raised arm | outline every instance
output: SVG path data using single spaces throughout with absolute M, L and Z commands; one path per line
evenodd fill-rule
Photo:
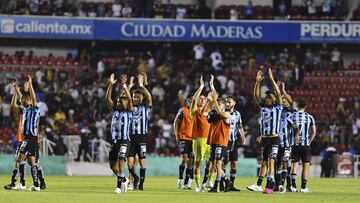
M 144 92 L 146 100 L 148 106 L 152 106 L 152 98 L 151 94 L 148 90 L 144 85 L 144 81 L 145 77 L 144 76 L 140 74 L 139 76 L 138 74 L 138 82 L 140 87 Z
M 214 77 L 215 76 L 211 75 L 209 83 L 211 90 L 212 91 L 216 92 L 216 90 L 214 86 Z
M 292 108 L 293 106 L 293 101 L 291 97 L 286 91 L 285 89 L 286 89 L 285 87 L 285 83 L 283 82 L 279 83 L 281 84 L 281 89 L 282 93 L 287 101 L 290 105 Z
M 204 87 L 204 83 L 202 75 L 200 78 L 200 85 L 198 89 L 195 93 L 192 99 L 192 102 L 190 106 L 190 115 L 192 118 L 195 113 L 197 109 L 197 103 L 202 91 Z
M 219 115 L 224 119 L 229 119 L 231 115 L 230 114 L 229 112 L 224 112 L 223 109 L 222 110 L 218 101 L 218 94 L 216 92 L 212 92 L 212 95 L 214 102 L 215 109 L 218 115 Z
M 260 90 L 260 84 L 261 82 L 264 78 L 263 73 L 260 71 L 257 72 L 256 81 L 254 87 L 253 97 L 257 105 L 259 105 L 261 103 Z
M 213 90 L 212 92 L 209 92 L 207 98 L 206 102 L 203 108 L 202 108 L 200 113 L 202 114 L 200 115 L 207 116 L 209 112 L 210 112 L 214 105 L 214 102 L 212 94 Z
M 131 111 L 133 107 L 132 99 L 131 96 L 130 91 L 126 84 L 127 80 L 127 76 L 126 74 L 122 74 L 120 78 L 121 84 L 125 92 L 125 94 L 128 99 L 129 103 L 128 110 L 130 110 Z
M 32 98 L 33 104 L 35 106 L 37 105 L 36 96 L 33 86 L 32 81 L 32 79 L 30 75 L 27 75 L 29 84 L 29 90 L 31 98 Z
M 269 77 L 275 92 L 276 100 L 277 104 L 282 104 L 282 100 L 281 93 L 280 89 L 275 80 L 272 73 L 272 71 L 269 67 L 268 71 Z
M 116 80 L 115 79 L 115 75 L 113 74 L 111 74 L 109 81 L 109 85 L 107 89 L 105 97 L 107 105 L 109 109 L 113 109 L 114 105 L 114 103 L 112 99 L 112 91 L 114 84 L 118 81 Z

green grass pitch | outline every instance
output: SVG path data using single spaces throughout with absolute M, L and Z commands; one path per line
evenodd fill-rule
M 128 191 L 127 193 L 113 194 L 115 187 L 116 181 L 115 177 L 79 177 L 57 176 L 46 176 L 48 190 L 39 192 L 17 191 L 7 191 L 3 189 L 0 190 L 0 203 L 29 203 L 33 202 L 40 203 L 93 203 L 124 202 L 128 203 L 143 202 L 183 202 L 187 203 L 194 202 L 199 203 L 203 202 L 210 203 L 214 202 L 218 203 L 227 202 L 233 203 L 242 202 L 258 203 L 263 202 L 275 202 L 280 203 L 284 202 L 288 203 L 297 202 L 307 203 L 318 202 L 322 202 L 326 203 L 333 202 L 341 203 L 346 202 L 360 202 L 360 179 L 310 179 L 308 185 L 313 192 L 305 194 L 299 193 L 292 193 L 268 195 L 247 191 L 245 186 L 255 182 L 257 178 L 241 177 L 236 178 L 236 186 L 242 190 L 241 192 L 236 192 L 212 194 L 205 192 L 195 194 L 194 190 L 188 191 L 180 190 L 176 188 L 177 177 L 147 177 L 143 191 Z M 10 178 L 9 176 L 0 176 L 0 182 L 4 185 L 8 183 Z M 27 187 L 31 185 L 31 177 L 27 176 Z

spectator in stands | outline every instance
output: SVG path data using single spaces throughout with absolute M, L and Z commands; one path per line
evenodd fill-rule
M 329 131 L 330 143 L 335 145 L 338 144 L 339 140 L 339 129 L 340 129 L 337 123 L 333 120 L 332 120 L 328 126 Z
M 75 161 L 80 161 L 81 156 L 83 155 L 83 161 L 88 162 L 86 161 L 90 161 L 89 140 L 91 139 L 92 135 L 92 134 L 89 121 L 87 120 L 85 120 L 81 129 L 80 132 L 81 144 L 80 142 L 77 156 L 78 155 Z
M 154 18 L 154 0 L 147 0 L 145 1 L 141 1 L 142 6 L 141 4 L 142 10 L 141 8 L 140 14 L 139 16 L 143 18 Z
M 319 52 L 320 64 L 320 69 L 325 71 L 327 67 L 327 64 L 329 60 L 329 52 L 327 48 L 327 45 L 324 43 L 321 48 Z
M 312 49 L 307 49 L 307 50 L 304 57 L 304 63 L 306 71 L 312 71 L 314 67 L 315 59 L 315 58 L 311 50 Z
M 281 2 L 278 6 L 279 15 L 281 19 L 286 19 L 287 11 L 287 6 L 284 1 L 281 1 Z
M 151 92 L 154 100 L 159 101 L 157 102 L 162 103 L 164 101 L 165 95 L 165 91 L 164 89 L 160 84 L 159 82 L 152 90 Z
M 207 5 L 206 0 L 198 0 L 199 5 L 195 12 L 196 13 L 195 16 L 200 19 L 211 19 L 212 17 L 212 10 Z
M 329 17 L 331 14 L 331 0 L 324 0 L 323 4 L 322 5 L 322 15 L 326 17 Z
M 41 125 L 43 125 L 47 122 L 45 122 L 46 120 L 46 116 L 48 112 L 49 111 L 48 106 L 44 101 L 42 98 L 38 100 L 37 105 L 39 107 L 40 111 L 40 119 Z
M 40 68 L 39 67 L 35 74 L 37 83 L 39 85 L 43 85 L 44 81 L 43 78 L 45 75 L 44 71 Z
M 96 122 L 95 121 L 95 126 L 97 130 L 97 134 L 100 139 L 105 139 L 106 137 L 105 138 L 105 134 L 107 127 L 107 123 L 106 119 L 101 117 L 100 113 Z
M 99 78 L 100 82 L 102 80 L 105 70 L 105 65 L 102 59 L 102 58 L 99 57 L 99 59 L 97 65 L 97 71 Z
M 90 17 L 96 17 L 97 15 L 96 11 L 94 7 L 93 7 L 89 8 L 89 9 L 87 13 L 87 16 Z
M 231 21 L 235 21 L 238 20 L 238 13 L 236 8 L 234 7 L 233 6 L 230 10 L 230 19 Z
M 126 3 L 122 9 L 122 16 L 127 18 L 131 18 L 132 16 L 132 11 L 133 13 L 131 6 L 130 6 Z
M 29 3 L 30 14 L 32 15 L 36 15 L 38 13 L 39 9 L 39 1 L 37 0 L 31 0 L 30 5 Z
M 186 18 L 186 13 L 187 11 L 185 7 L 181 5 L 178 5 L 176 8 L 176 18 L 177 20 L 181 20 L 185 18 Z
M 120 17 L 121 15 L 122 5 L 120 4 L 120 0 L 115 0 L 115 1 L 112 6 L 112 16 L 115 17 Z
M 97 17 L 105 17 L 106 11 L 105 6 L 103 2 L 99 2 L 96 9 Z
M 198 43 L 200 44 L 196 44 L 193 48 L 194 54 L 194 59 L 198 61 L 203 60 L 205 52 L 205 50 L 203 44 L 204 43 Z
M 227 83 L 226 87 L 227 85 L 227 94 L 230 95 L 234 95 L 235 91 L 235 85 L 236 87 L 235 83 L 235 79 L 234 81 L 233 77 L 230 76 L 228 79 Z
M 2 122 L 0 124 L 3 126 L 7 126 L 9 125 L 11 120 L 10 117 L 11 113 L 11 109 L 10 102 L 6 101 L 6 99 L 3 99 L 1 96 L 0 99 L 0 104 L 1 120 Z
M 244 8 L 244 12 L 245 18 L 249 19 L 253 19 L 254 17 L 255 12 L 254 9 L 253 5 L 251 0 L 249 0 L 248 3 Z
M 335 0 L 335 15 L 339 18 L 344 16 L 344 0 Z
M 223 70 L 223 65 L 222 56 L 219 50 L 217 49 L 211 53 L 210 57 L 212 61 L 212 68 L 213 68 L 215 72 L 222 72 Z
M 339 103 L 336 110 L 337 112 L 338 119 L 340 123 L 340 125 L 344 125 L 345 123 L 346 116 L 345 115 L 345 107 L 344 102 L 345 104 L 346 99 L 342 97 L 341 98 L 340 96 Z
M 289 64 L 288 63 L 289 57 L 288 49 L 286 48 L 284 48 L 284 51 L 279 54 L 279 63 L 285 65 Z
M 331 54 L 331 61 L 333 70 L 332 68 L 332 70 L 336 72 L 337 71 L 341 68 L 341 64 L 342 56 L 341 52 L 335 47 L 331 53 L 330 56 Z
M 163 17 L 166 18 L 173 18 L 175 17 L 174 10 L 175 12 L 175 8 L 173 4 L 171 4 L 171 0 L 168 0 L 166 5 L 164 5 Z
M 315 2 L 312 0 L 308 0 L 307 3 L 307 8 L 308 16 L 314 16 L 316 15 L 316 11 Z
M 334 172 L 333 168 L 334 164 L 334 157 L 336 154 L 336 148 L 331 145 L 329 147 L 327 142 L 325 145 L 325 151 L 324 149 L 321 153 L 321 173 L 320 177 L 325 177 L 327 178 L 331 176 L 334 177 Z

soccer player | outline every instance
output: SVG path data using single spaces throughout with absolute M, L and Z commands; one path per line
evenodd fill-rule
M 292 148 L 292 152 L 291 156 L 292 162 L 293 167 L 291 172 L 292 184 L 291 189 L 293 193 L 297 191 L 296 183 L 298 162 L 301 158 L 302 164 L 302 179 L 300 192 L 306 193 L 311 192 L 306 186 L 308 178 L 309 169 L 311 158 L 311 150 L 310 145 L 316 135 L 316 130 L 315 121 L 312 115 L 304 111 L 306 110 L 307 104 L 306 100 L 302 98 L 298 102 L 298 111 L 292 114 L 292 119 L 294 123 L 298 128 L 300 132 L 300 136 L 294 138 L 294 145 Z
M 194 178 L 196 183 L 196 192 L 200 192 L 202 189 L 200 183 L 200 171 L 201 163 L 204 159 L 208 160 L 210 153 L 210 146 L 206 144 L 208 135 L 209 135 L 210 125 L 207 120 L 207 116 L 210 109 L 205 109 L 206 99 L 205 95 L 200 95 L 204 87 L 204 81 L 201 75 L 200 81 L 200 85 L 198 89 L 195 93 L 190 107 L 190 114 L 193 119 L 193 128 L 192 132 L 193 138 L 193 149 L 195 160 Z M 209 174 L 208 164 L 206 170 L 204 177 L 204 183 L 206 175 Z
M 211 134 L 209 135 L 210 139 L 211 146 L 210 157 L 211 165 L 216 168 L 216 178 L 214 186 L 207 192 L 220 192 L 220 190 L 218 189 L 220 182 L 225 182 L 225 187 L 224 191 L 227 192 L 232 188 L 232 184 L 227 178 L 226 180 L 226 175 L 223 170 L 223 165 L 222 161 L 224 157 L 228 143 L 230 128 L 230 113 L 227 111 L 225 111 L 225 100 L 218 101 L 218 94 L 213 90 L 209 95 L 208 99 L 213 102 L 215 107 L 216 115 L 213 115 L 212 121 L 211 126 Z
M 183 182 L 182 184 L 183 177 L 183 173 L 185 169 L 185 163 L 186 165 L 186 172 L 184 184 L 185 188 L 189 188 L 189 180 L 193 172 L 193 160 L 194 156 L 192 146 L 192 127 L 193 123 L 192 119 L 190 115 L 190 107 L 189 107 L 192 102 L 192 97 L 188 97 L 186 103 L 186 105 L 179 109 L 173 124 L 174 129 L 176 138 L 177 145 L 178 145 L 181 156 L 181 161 L 179 165 L 179 179 L 177 184 L 179 189 L 183 188 Z
M 287 178 L 290 171 L 288 171 L 291 151 L 291 141 L 294 136 L 298 136 L 299 130 L 292 120 L 292 114 L 296 111 L 292 108 L 293 102 L 290 95 L 289 96 L 285 90 L 285 84 L 280 82 L 281 91 L 283 95 L 283 104 L 284 108 L 282 112 L 281 119 L 279 139 L 279 150 L 277 160 L 277 168 L 276 177 L 278 189 L 279 193 L 283 193 L 287 191 L 284 187 L 285 178 Z M 289 183 L 291 181 L 288 181 L 288 185 Z
M 224 159 L 224 163 L 223 167 L 225 174 L 226 172 L 227 165 L 230 161 L 230 182 L 231 180 L 233 186 L 230 191 L 240 191 L 240 190 L 234 187 L 234 183 L 236 176 L 236 172 L 238 157 L 238 149 L 237 144 L 239 140 L 241 144 L 244 144 L 245 140 L 244 130 L 242 124 L 241 113 L 236 110 L 235 109 L 236 102 L 234 97 L 230 96 L 229 95 L 226 99 L 226 109 L 230 114 L 230 124 L 229 141 L 227 146 L 226 153 Z
M 138 189 L 143 191 L 144 180 L 145 182 L 146 167 L 147 145 L 147 139 L 150 116 L 152 109 L 152 97 L 150 93 L 144 85 L 144 82 L 148 80 L 146 74 L 141 74 L 137 76 L 138 80 L 138 88 L 133 91 L 132 100 L 133 98 L 133 107 L 132 111 L 133 117 L 131 122 L 130 131 L 130 136 L 131 140 L 128 158 L 128 168 L 130 173 L 134 179 L 134 190 Z M 140 177 L 135 173 L 134 164 L 136 155 L 138 155 L 140 164 Z
M 36 106 L 36 97 L 35 92 L 32 85 L 32 78 L 28 75 L 29 90 L 29 94 L 25 94 L 21 96 L 18 95 L 19 98 L 22 98 L 23 104 L 20 108 L 20 124 L 19 126 L 21 135 L 23 136 L 23 140 L 20 147 L 20 152 L 17 158 L 18 162 L 23 162 L 27 159 L 28 162 L 31 167 L 31 172 L 33 180 L 33 186 L 30 187 L 30 191 L 40 191 L 38 179 L 38 165 L 36 162 L 39 150 L 38 144 L 39 142 L 39 138 L 38 129 L 40 117 L 40 112 L 39 107 Z M 19 167 L 20 177 L 22 172 Z
M 265 194 L 272 194 L 275 183 L 274 177 L 275 169 L 275 161 L 277 157 L 279 141 L 280 125 L 280 121 L 282 110 L 283 110 L 281 93 L 279 88 L 277 84 L 274 79 L 271 69 L 269 67 L 268 72 L 269 78 L 271 82 L 275 92 L 269 91 L 266 92 L 266 96 L 263 102 L 261 101 L 260 92 L 260 84 L 264 77 L 263 73 L 259 70 L 256 77 L 256 82 L 254 88 L 254 99 L 259 106 L 261 111 L 260 130 L 260 136 L 256 139 L 261 142 L 262 150 L 262 161 L 261 165 L 260 172 L 257 183 L 246 187 L 251 191 L 262 191 L 261 184 L 264 177 L 268 169 L 266 189 L 264 191 Z
M 125 75 L 121 75 L 120 80 L 122 86 L 125 91 L 125 96 L 121 96 L 116 98 L 116 103 L 113 102 L 112 97 L 113 86 L 116 84 L 117 80 L 116 81 L 113 73 L 110 77 L 110 82 L 106 94 L 106 102 L 108 107 L 112 112 L 111 135 L 112 139 L 111 148 L 109 152 L 109 161 L 110 167 L 114 173 L 117 177 L 117 187 L 114 192 L 117 194 L 127 191 L 127 180 L 125 177 L 125 169 L 124 169 L 128 150 L 130 135 L 129 131 L 132 117 L 132 112 L 131 114 L 132 106 L 131 95 L 129 90 L 126 84 L 127 76 Z M 122 183 L 124 183 L 122 188 Z

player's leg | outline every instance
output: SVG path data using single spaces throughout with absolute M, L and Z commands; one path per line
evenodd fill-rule
M 18 146 L 16 150 L 15 156 L 14 167 L 12 171 L 11 181 L 10 184 L 4 186 L 4 189 L 11 190 L 11 189 L 15 189 L 15 185 L 18 177 L 19 171 L 19 167 L 20 163 L 18 159 L 19 153 L 20 153 L 19 149 L 20 151 L 20 146 Z
M 271 148 L 269 158 L 269 168 L 267 178 L 267 183 L 265 191 L 266 194 L 272 194 L 275 184 L 275 180 L 274 176 L 275 172 L 275 164 L 277 156 L 278 150 L 278 142 L 276 138 L 269 138 L 272 139 L 268 141 L 268 144 L 270 147 Z
M 140 144 L 139 154 L 140 172 L 140 180 L 138 189 L 141 190 L 143 190 L 143 186 L 145 181 L 146 171 L 146 163 L 147 151 L 147 147 L 145 142 L 141 143 Z
M 177 185 L 179 189 L 183 188 L 183 174 L 185 170 L 185 166 L 188 158 L 187 154 L 185 153 L 186 143 L 184 140 L 180 140 L 179 145 L 180 158 L 181 158 L 179 165 L 179 168 L 178 181 Z
M 36 157 L 32 155 L 27 157 L 28 163 L 31 167 L 31 173 L 33 181 L 33 186 L 31 186 L 30 190 L 33 191 L 40 191 L 38 176 L 37 171 L 38 173 L 38 168 L 36 162 Z
M 193 139 L 193 149 L 195 161 L 194 178 L 196 185 L 196 191 L 201 190 L 199 180 L 200 182 L 200 165 L 202 160 L 201 153 L 201 149 L 199 144 L 199 140 L 196 138 L 197 139 Z
M 238 155 L 238 151 L 237 153 L 238 148 L 235 145 L 235 143 L 231 144 L 233 145 L 230 150 L 229 158 L 230 164 L 230 181 L 232 182 L 233 188 L 232 186 L 231 191 L 240 191 L 240 189 L 237 189 L 234 185 L 237 174 L 237 169 Z
M 301 188 L 300 192 L 305 192 L 303 193 L 311 192 L 306 186 L 308 178 L 310 163 L 311 158 L 311 154 L 310 147 L 303 147 L 302 158 L 301 156 L 302 162 L 303 163 L 302 166 L 303 166 L 302 173 L 302 179 Z
M 186 169 L 185 174 L 184 189 L 191 189 L 190 185 L 191 185 L 192 178 L 193 174 L 193 159 L 194 159 L 192 147 L 192 141 L 186 141 L 185 147 L 185 151 L 184 152 L 186 156 L 187 157 L 183 157 L 186 159 Z
M 121 185 L 119 185 L 119 165 L 118 160 L 119 148 L 117 143 L 113 143 L 109 152 L 109 164 L 110 168 L 113 172 L 114 174 L 117 178 L 117 186 L 114 192 L 115 193 L 121 193 Z
M 300 154 L 299 147 L 295 146 L 292 151 L 291 156 L 292 163 L 291 176 L 291 191 L 293 192 L 297 192 L 296 180 L 297 178 L 298 163 L 300 159 Z
M 125 164 L 128 151 L 128 144 L 125 140 L 120 146 L 119 155 L 119 170 L 117 182 L 117 187 L 120 188 L 121 188 L 123 182 L 122 192 L 127 192 L 128 182 L 128 181 L 125 177 Z
M 138 188 L 139 177 L 138 176 L 135 172 L 135 155 L 136 157 L 138 146 L 139 148 L 137 141 L 136 143 L 135 139 L 131 141 L 129 149 L 128 158 L 128 168 L 129 172 L 134 179 L 134 187 L 133 185 L 134 190 L 137 190 Z
M 288 175 L 288 165 L 290 157 L 290 148 L 285 148 L 280 161 L 281 161 L 281 172 L 279 184 L 279 191 L 282 192 L 286 192 L 286 190 L 284 186 L 285 180 Z
M 46 185 L 44 177 L 44 171 L 39 162 L 39 146 L 37 146 L 36 152 L 35 159 L 38 169 L 38 178 L 40 182 L 40 188 L 41 190 L 45 190 L 46 189 Z
M 262 186 L 261 188 L 262 182 L 263 180 L 266 175 L 268 167 L 269 151 L 270 150 L 269 148 L 265 143 L 264 139 L 261 140 L 262 150 L 262 159 L 259 174 L 258 178 L 257 183 L 247 186 L 246 188 L 251 191 L 255 191 L 259 192 L 262 191 Z

